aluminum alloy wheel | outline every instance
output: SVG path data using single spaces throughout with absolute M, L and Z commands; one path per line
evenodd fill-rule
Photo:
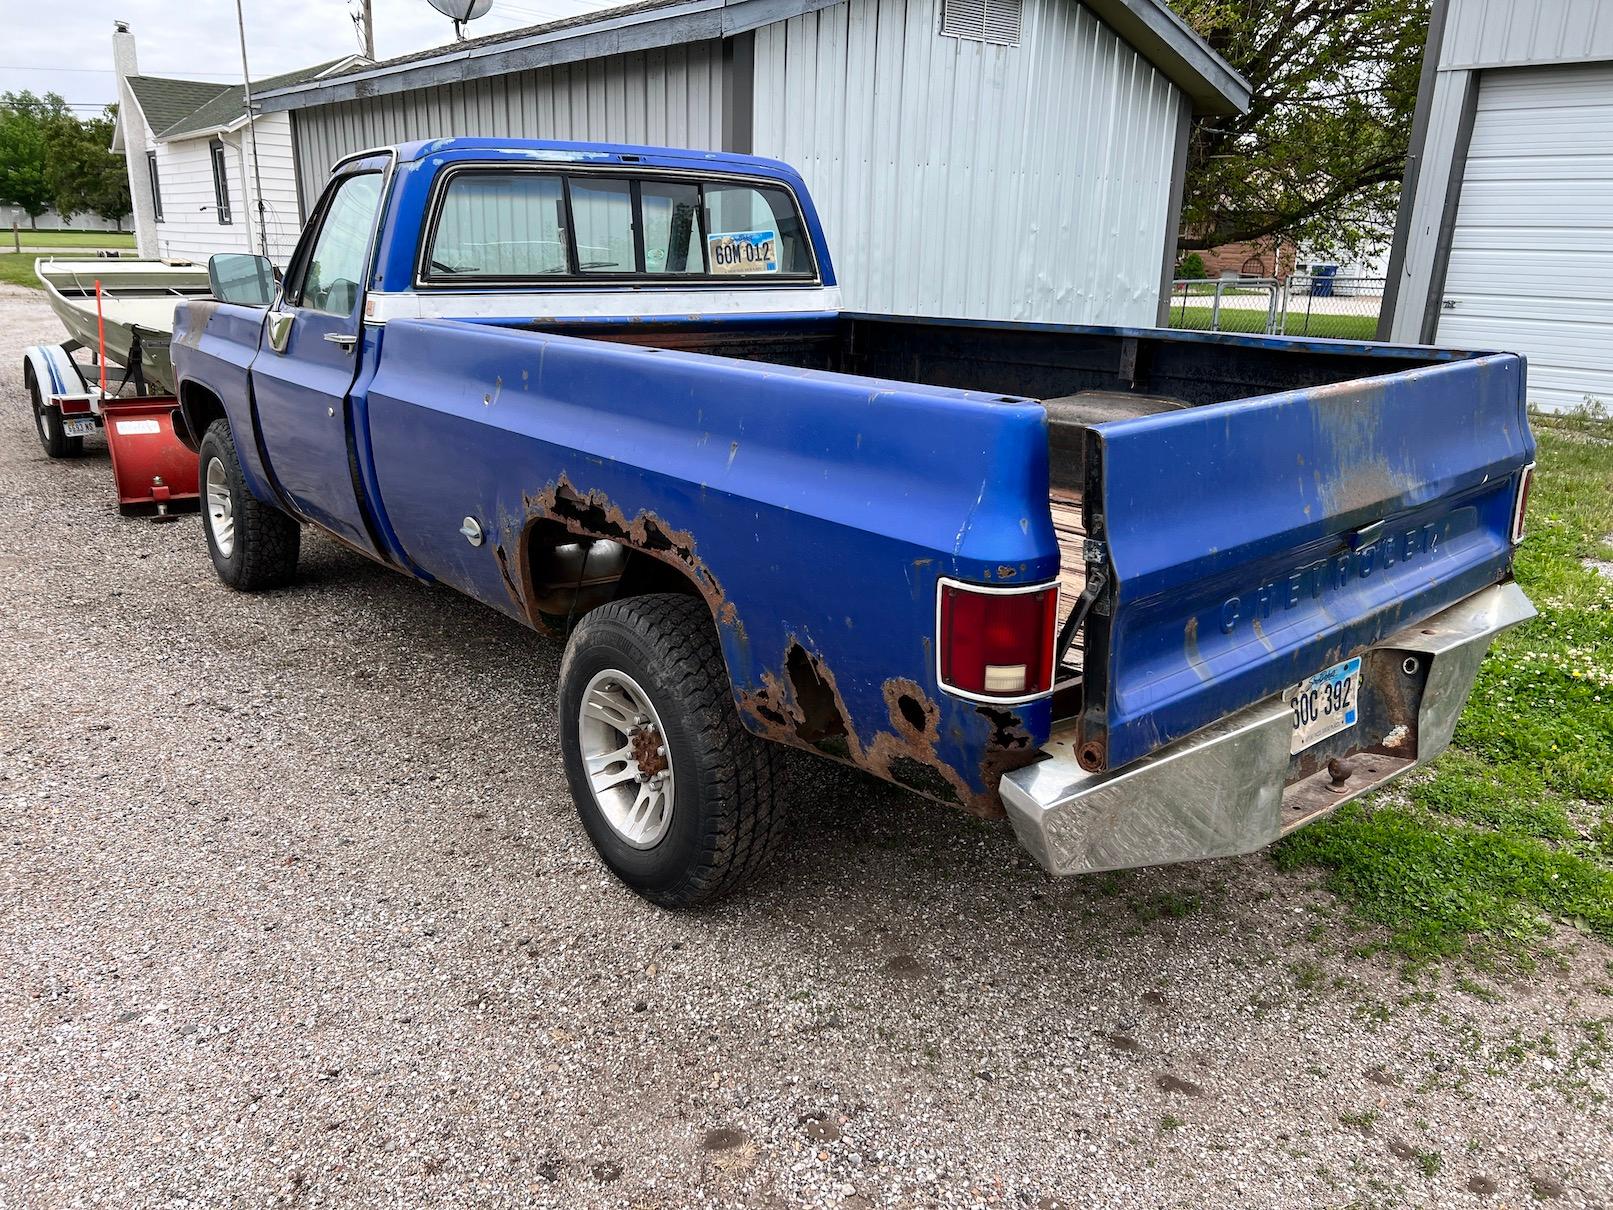
M 633 848 L 648 849 L 660 842 L 671 825 L 675 798 L 674 770 L 657 713 L 647 694 L 632 678 L 617 670 L 604 670 L 593 676 L 582 694 L 579 716 L 579 746 L 596 805 L 615 833 Z
M 209 531 L 220 554 L 226 559 L 232 557 L 234 546 L 234 520 L 233 499 L 225 469 L 220 458 L 214 457 L 208 463 L 205 475 L 206 514 Z

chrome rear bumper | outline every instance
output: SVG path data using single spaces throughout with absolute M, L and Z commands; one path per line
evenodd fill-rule
M 1503 631 L 1535 615 L 1534 607 L 1514 582 L 1488 587 L 1433 617 L 1397 633 L 1365 654 L 1364 694 L 1374 692 L 1381 712 L 1379 734 L 1365 738 L 1364 749 L 1348 758 L 1349 778 L 1339 785 L 1325 767 L 1291 781 L 1291 710 L 1281 697 L 1256 704 L 1124 768 L 1096 774 L 1083 770 L 1075 757 L 1075 727 L 1056 732 L 1044 749 L 1049 758 L 1005 776 L 1001 784 L 1002 799 L 1020 841 L 1049 873 L 1064 875 L 1250 853 L 1437 755 L 1448 746 L 1490 642 Z

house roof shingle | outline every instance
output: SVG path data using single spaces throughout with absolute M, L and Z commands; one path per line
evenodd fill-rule
M 159 141 L 226 128 L 245 117 L 245 92 L 243 86 L 154 76 L 129 76 L 127 81 L 149 126 Z M 295 86 L 317 79 L 325 73 L 355 62 L 355 56 L 344 57 L 253 82 L 255 92 Z
M 181 79 L 138 75 L 128 77 L 127 81 L 151 129 L 159 133 L 180 121 L 228 89 L 229 85 Z
M 217 130 L 230 125 L 245 116 L 245 92 L 242 85 L 226 85 L 188 113 L 180 116 L 161 129 L 152 120 L 152 126 L 162 140 Z M 253 86 L 255 92 L 288 87 L 318 79 L 323 73 L 352 61 L 353 56 L 345 56 L 320 64 L 256 81 Z

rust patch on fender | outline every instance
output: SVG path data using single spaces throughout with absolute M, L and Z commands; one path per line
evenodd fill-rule
M 978 791 L 936 751 L 941 735 L 941 710 L 920 685 L 908 678 L 891 678 L 884 683 L 882 693 L 888 717 L 872 741 L 865 745 L 858 735 L 832 673 L 820 658 L 793 639 L 784 659 L 785 681 L 765 671 L 762 690 L 740 694 L 740 706 L 765 737 L 797 747 L 807 748 L 983 818 L 1001 818 L 1005 814 L 996 789 L 1003 774 L 1040 758 L 1027 731 L 1013 712 L 979 706 L 976 712 L 991 726 L 980 770 L 986 790 Z
M 552 633 L 554 629 L 528 603 L 533 577 L 527 531 L 538 520 L 555 521 L 569 532 L 584 537 L 611 540 L 685 570 L 721 624 L 743 633 L 734 605 L 728 601 L 716 577 L 697 554 L 695 538 L 687 531 L 673 528 L 655 514 L 645 509 L 631 518 L 602 491 L 595 489 L 583 493 L 563 475 L 539 493 L 523 495 L 525 518 L 518 535 L 509 535 L 515 543 L 516 565 L 513 576 L 505 566 L 504 543 L 496 547 L 507 590 L 534 628 Z

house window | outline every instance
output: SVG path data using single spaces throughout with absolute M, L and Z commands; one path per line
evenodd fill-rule
M 146 154 L 155 221 L 163 221 L 163 209 L 156 153 L 148 150 Z
M 1005 45 L 1017 45 L 1020 41 L 1022 0 L 942 0 L 941 35 Z
M 212 140 L 209 145 L 217 219 L 220 225 L 232 224 L 232 220 L 224 144 L 218 140 Z

